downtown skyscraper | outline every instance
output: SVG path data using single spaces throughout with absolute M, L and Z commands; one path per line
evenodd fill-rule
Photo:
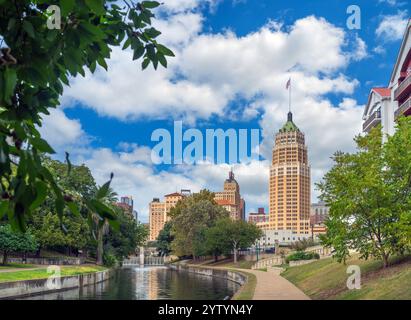
M 310 167 L 308 163 L 307 148 L 305 144 L 305 137 L 293 121 L 291 112 L 289 111 L 287 121 L 275 136 L 275 143 L 272 154 L 272 163 L 270 169 L 269 192 L 269 220 L 264 229 L 275 230 L 283 230 L 296 234 L 307 235 L 310 231 L 309 218 L 310 220 Z

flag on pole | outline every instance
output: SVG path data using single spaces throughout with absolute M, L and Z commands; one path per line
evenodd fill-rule
M 290 77 L 286 84 L 286 89 L 290 89 L 289 88 L 291 85 L 291 79 Z

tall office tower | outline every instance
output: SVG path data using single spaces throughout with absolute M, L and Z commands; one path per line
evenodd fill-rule
M 269 193 L 269 220 L 267 229 L 276 230 L 286 230 L 294 234 L 309 234 L 310 204 L 310 167 L 308 163 L 307 152 L 304 135 L 293 122 L 291 112 L 289 112 L 287 121 L 275 136 L 275 144 L 272 155 L 272 164 L 270 168 Z
M 229 177 L 225 180 L 224 184 L 223 191 L 219 192 L 215 192 L 215 196 L 214 200 L 215 200 L 217 204 L 223 207 L 230 213 L 230 217 L 234 220 L 240 220 L 245 219 L 245 201 L 241 197 L 240 192 L 240 188 L 238 183 L 235 179 L 232 169 L 229 173 Z

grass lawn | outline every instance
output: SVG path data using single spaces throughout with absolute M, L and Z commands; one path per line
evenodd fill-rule
M 5 282 L 22 280 L 39 279 L 48 278 L 51 274 L 47 272 L 47 267 L 38 269 L 30 270 L 23 270 L 19 271 L 7 272 L 0 273 L 0 282 Z M 90 273 L 100 271 L 108 269 L 105 267 L 90 265 L 85 265 L 83 266 L 61 266 L 61 276 L 69 276 L 81 274 L 86 273 Z
M 241 272 L 247 275 L 248 279 L 247 281 L 239 291 L 233 296 L 232 300 L 252 300 L 253 298 L 257 282 L 256 277 L 255 275 L 247 272 Z
M 0 270 L 8 269 L 19 268 L 33 268 L 37 266 L 29 264 L 15 263 L 9 263 L 11 264 L 4 265 L 0 265 Z
M 302 290 L 313 299 L 411 299 L 411 256 L 401 260 L 397 259 L 392 259 L 392 264 L 388 269 L 383 269 L 381 261 L 371 260 L 361 260 L 356 257 L 350 258 L 345 265 L 337 262 L 331 258 L 321 260 L 304 265 L 289 268 L 280 275 L 289 280 Z M 348 290 L 346 286 L 346 282 L 349 275 L 346 272 L 348 265 L 356 265 L 360 266 L 361 272 L 361 289 Z

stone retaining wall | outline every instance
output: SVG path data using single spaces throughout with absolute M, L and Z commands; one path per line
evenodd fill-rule
M 60 280 L 60 286 L 57 290 L 48 284 L 48 279 L 38 279 L 17 281 L 0 283 L 0 299 L 6 299 L 24 297 L 35 295 L 61 291 L 96 284 L 108 280 L 111 274 L 110 270 L 103 271 L 92 273 L 61 277 Z
M 25 263 L 29 264 L 48 265 L 80 265 L 85 263 L 85 258 L 80 257 L 78 258 L 72 257 L 74 258 L 64 258 L 58 257 L 52 258 L 54 257 L 48 258 L 26 258 L 24 262 L 23 258 L 19 258 L 9 257 L 8 259 L 8 263 L 21 263 L 19 264 Z
M 301 260 L 289 261 L 289 265 L 290 267 L 302 265 L 308 264 L 315 261 L 319 261 L 316 259 L 313 259 L 309 260 Z
M 236 271 L 225 270 L 225 269 L 210 268 L 199 266 L 190 265 L 184 264 L 174 263 L 172 264 L 168 264 L 167 267 L 174 270 L 181 271 L 189 272 L 214 277 L 223 278 L 236 283 L 243 285 L 247 282 L 248 278 L 246 275 Z

